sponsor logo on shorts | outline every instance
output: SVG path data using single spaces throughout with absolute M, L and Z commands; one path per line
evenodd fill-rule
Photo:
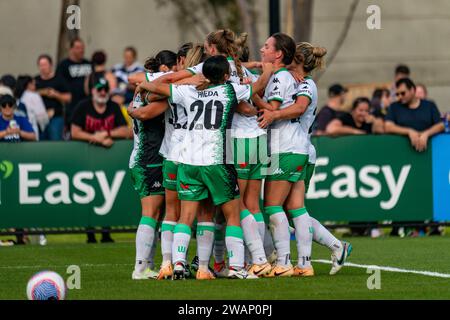
M 189 189 L 189 185 L 186 185 L 182 183 L 180 183 L 180 187 L 185 190 L 188 190 Z
M 297 170 L 296 168 L 297 171 L 302 171 L 303 170 L 303 166 L 297 166 Z
M 175 175 L 177 174 L 171 173 L 168 174 L 169 179 L 174 180 L 175 180 L 177 176 Z
M 240 163 L 239 166 L 241 168 L 246 168 L 248 165 L 248 163 L 244 162 L 245 163 Z

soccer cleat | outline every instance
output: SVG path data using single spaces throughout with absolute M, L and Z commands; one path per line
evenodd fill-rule
M 312 266 L 307 268 L 300 268 L 299 266 L 295 266 L 293 272 L 293 276 L 298 277 L 307 277 L 314 276 L 314 270 Z
M 142 272 L 133 271 L 132 275 L 132 279 L 135 280 L 141 280 L 152 279 L 156 279 L 158 275 L 158 273 L 154 271 L 149 268 L 147 268 Z
M 197 271 L 196 275 L 196 279 L 199 280 L 212 280 L 216 279 L 216 278 L 212 272 L 208 269 L 205 270 L 200 268 Z
M 247 280 L 254 279 L 258 279 L 258 277 L 254 275 L 249 273 L 243 268 L 239 269 L 235 269 L 231 267 L 230 267 L 228 271 L 228 276 L 226 276 L 230 279 L 249 279 Z
M 158 274 L 157 279 L 157 280 L 161 280 L 168 279 L 172 278 L 173 274 L 173 268 L 170 262 L 162 265 Z
M 181 262 L 177 262 L 179 263 L 176 263 L 173 269 L 172 281 L 173 280 L 184 280 L 186 277 L 186 265 Z
M 214 262 L 214 273 L 216 277 L 221 278 L 227 278 L 228 276 L 228 271 L 226 267 L 224 260 L 223 262 L 219 263 Z
M 332 267 L 329 274 L 334 275 L 344 266 L 345 262 L 350 255 L 352 251 L 352 246 L 350 243 L 342 241 L 342 249 L 336 250 L 331 254 L 332 266 Z
M 258 277 L 262 277 L 270 272 L 272 268 L 271 264 L 267 263 L 263 264 L 252 264 L 248 269 L 248 273 L 252 274 Z
M 275 249 L 267 258 L 267 259 L 270 264 L 274 264 L 275 263 L 277 259 L 277 254 Z
M 266 274 L 265 277 L 289 277 L 293 275 L 294 274 L 294 270 L 292 265 L 283 266 L 279 265 L 274 265 L 276 266 L 273 266 L 269 273 Z
M 191 267 L 192 273 L 198 272 L 197 271 L 199 267 L 199 260 L 198 256 L 195 256 L 192 261 L 191 263 Z

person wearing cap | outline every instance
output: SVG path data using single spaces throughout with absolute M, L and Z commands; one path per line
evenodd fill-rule
M 13 142 L 32 141 L 36 141 L 36 134 L 35 134 L 31 124 L 26 117 L 19 116 L 14 114 L 16 107 L 16 102 L 15 98 L 10 95 L 4 95 L 0 97 L 0 106 L 1 110 L 0 123 L 0 142 Z
M 114 139 L 124 139 L 128 138 L 129 134 L 126 121 L 118 105 L 109 99 L 109 86 L 108 81 L 104 78 L 99 78 L 90 90 L 91 95 L 88 99 L 81 101 L 75 109 L 71 122 L 71 134 L 73 140 L 79 140 L 108 147 L 112 146 Z
M 328 125 L 332 120 L 337 118 L 342 114 L 341 109 L 344 104 L 347 90 L 346 88 L 339 84 L 335 84 L 330 86 L 328 90 L 328 99 L 327 103 L 320 111 L 317 116 L 316 121 L 317 126 L 316 127 L 315 135 L 326 135 L 326 129 Z

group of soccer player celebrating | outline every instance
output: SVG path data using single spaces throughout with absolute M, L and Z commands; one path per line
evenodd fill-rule
M 134 123 L 134 145 L 129 164 L 134 187 L 141 197 L 142 217 L 136 234 L 136 262 L 132 279 L 183 279 L 193 274 L 199 280 L 211 280 L 216 278 L 253 279 L 268 277 L 313 276 L 314 272 L 311 262 L 311 249 L 313 240 L 331 249 L 332 268 L 329 274 L 335 274 L 342 268 L 352 249 L 350 244 L 339 240 L 309 214 L 305 206 L 305 194 L 314 169 L 316 152 L 310 138 L 317 107 L 317 88 L 310 75 L 314 70 L 322 67 L 326 49 L 303 42 L 297 43 L 285 33 L 275 33 L 267 39 L 260 51 L 261 62 L 248 62 L 247 34 L 237 36 L 230 30 L 224 29 L 209 33 L 203 44 L 184 44 L 177 53 L 165 49 L 146 62 L 147 73 L 131 75 L 129 81 L 137 84 L 135 96 L 127 110 Z M 153 271 L 159 229 L 163 262 L 158 272 Z M 295 232 L 298 257 L 296 266 L 291 265 L 290 230 Z M 194 226 L 196 230 L 196 256 L 189 266 L 188 251 Z M 214 259 L 214 268 L 210 267 L 211 254 Z

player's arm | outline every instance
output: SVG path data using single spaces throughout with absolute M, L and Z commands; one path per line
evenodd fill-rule
M 273 122 L 280 120 L 285 120 L 294 119 L 299 117 L 304 114 L 311 101 L 308 96 L 298 96 L 295 103 L 281 110 L 278 110 L 281 102 L 274 100 L 269 102 L 273 108 L 272 110 L 266 108 L 262 110 L 261 109 L 262 113 L 258 119 L 260 128 L 265 128 Z
M 252 97 L 252 100 L 258 109 L 276 110 L 278 106 L 273 105 L 270 103 L 263 100 L 258 94 L 254 94 Z
M 177 72 L 171 73 L 169 73 L 160 77 L 152 82 L 161 83 L 167 84 L 171 83 L 175 83 L 182 80 L 186 78 L 192 77 L 194 74 L 191 72 L 187 70 L 182 70 Z
M 247 102 L 245 101 L 241 101 L 238 105 L 236 109 L 236 111 L 240 113 L 248 116 L 252 116 L 257 115 L 257 109 Z
M 327 126 L 325 132 L 326 135 L 334 136 L 347 135 L 352 135 L 365 134 L 365 132 L 361 130 L 347 126 L 343 125 L 342 121 L 338 119 L 333 119 Z
M 161 95 L 167 97 L 169 97 L 171 93 L 170 91 L 171 89 L 170 88 L 171 84 L 154 81 L 148 82 L 144 81 L 139 84 L 136 90 L 138 92 L 148 91 L 154 94 Z
M 128 83 L 133 85 L 146 81 L 146 79 L 145 72 L 135 72 L 137 73 L 130 74 L 128 77 Z
M 273 64 L 269 63 L 263 63 L 263 72 L 259 78 L 258 79 L 258 80 L 251 84 L 252 90 L 252 95 L 254 95 L 261 91 L 265 89 L 271 76 L 273 72 Z
M 133 118 L 142 121 L 151 119 L 156 117 L 165 112 L 169 107 L 167 100 L 162 100 L 160 101 L 156 101 L 149 104 L 145 106 L 138 108 L 136 108 L 132 107 L 132 103 L 130 103 L 130 105 L 127 109 L 128 114 Z

